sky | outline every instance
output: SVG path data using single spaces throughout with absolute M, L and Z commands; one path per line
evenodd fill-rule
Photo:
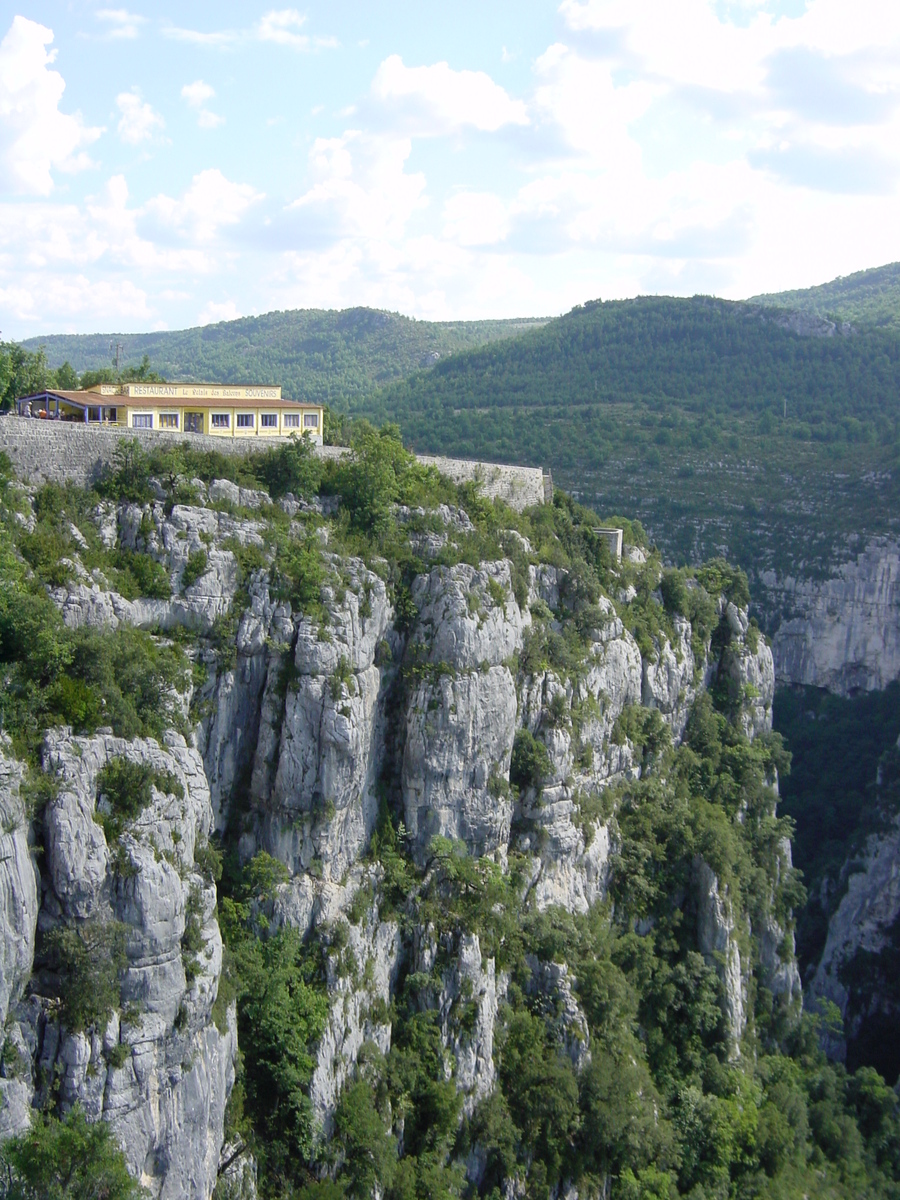
M 370 306 L 431 320 L 554 315 L 588 299 L 707 293 L 733 298 L 809 285 L 900 258 L 900 5 L 897 0 L 676 0 L 336 0 L 293 8 L 227 0 L 136 3 L 35 0 L 16 6 L 0 0 L 0 336 L 182 328 L 280 309 Z

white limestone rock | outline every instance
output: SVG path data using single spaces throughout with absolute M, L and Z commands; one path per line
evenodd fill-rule
M 0 923 L 3 927 L 0 942 L 0 1024 L 4 1024 L 11 1005 L 19 999 L 32 970 L 39 901 L 39 879 L 29 845 L 29 824 L 20 792 L 25 769 L 13 756 L 7 739 L 0 736 Z
M 861 868 L 848 876 L 847 889 L 829 923 L 825 947 L 810 989 L 813 997 L 823 997 L 837 1004 L 843 1016 L 847 1014 L 852 989 L 851 976 L 845 974 L 859 950 L 877 954 L 888 945 L 891 927 L 900 915 L 900 817 L 895 817 L 887 831 L 868 838 Z M 846 1051 L 845 1043 L 841 1042 L 833 1048 L 842 1059 Z M 878 1011 L 879 998 L 873 995 L 869 999 L 871 1010 Z M 851 1035 L 857 1031 L 851 1027 L 847 1032 Z
M 310 1098 L 316 1123 L 325 1137 L 331 1136 L 334 1113 L 343 1085 L 354 1069 L 360 1050 L 365 1042 L 373 1042 L 382 1053 L 388 1053 L 391 1041 L 391 1024 L 380 1019 L 376 1005 L 380 1000 L 382 1012 L 390 1002 L 401 957 L 401 939 L 396 923 L 378 921 L 377 911 L 373 906 L 360 925 L 347 925 L 347 947 L 339 954 L 326 954 L 327 988 L 330 1000 L 328 1020 L 317 1049 L 316 1064 L 310 1084 Z M 351 964 L 355 964 L 362 981 L 353 978 Z
M 644 659 L 642 669 L 642 684 L 641 701 L 645 707 L 657 709 L 670 728 L 677 744 L 685 728 L 697 691 L 695 680 L 695 662 L 691 642 L 691 624 L 684 618 L 677 615 L 672 618 L 676 636 L 674 645 L 663 637 L 653 639 L 658 653 L 656 660 Z
M 265 720 L 261 727 L 254 764 L 252 789 L 260 814 L 257 843 L 283 861 L 294 874 L 308 870 L 315 860 L 327 879 L 339 880 L 365 849 L 379 811 L 376 784 L 384 751 L 382 678 L 388 667 L 376 665 L 376 657 L 390 630 L 393 614 L 384 582 L 357 560 L 344 560 L 340 567 L 349 577 L 342 598 L 331 585 L 321 593 L 330 620 L 324 630 L 310 617 L 298 619 L 294 653 L 294 678 L 281 699 L 280 680 L 270 673 L 263 702 Z
M 840 695 L 850 695 L 859 690 L 881 690 L 900 676 L 900 544 L 895 540 L 874 537 L 856 558 L 841 565 L 831 577 L 824 580 L 792 577 L 780 578 L 772 571 L 761 575 L 769 608 L 790 613 L 780 624 L 773 638 L 774 669 L 780 682 L 824 687 Z
M 517 712 L 515 682 L 505 666 L 491 666 L 485 671 L 439 676 L 435 681 L 423 680 L 412 694 L 406 718 L 406 733 L 401 782 L 405 819 L 415 857 L 421 862 L 426 859 L 431 838 L 437 835 L 463 840 L 471 854 L 478 856 L 504 850 L 509 840 L 511 805 L 496 782 L 508 779 Z
M 699 855 L 693 862 L 693 883 L 698 909 L 697 941 L 700 950 L 709 965 L 715 968 L 723 986 L 726 1023 L 731 1044 L 731 1053 L 736 1057 L 740 1057 L 740 1042 L 746 1023 L 746 985 L 731 903 L 726 890 L 722 889 L 715 872 Z
M 225 1105 L 233 1082 L 237 1048 L 233 1009 L 222 1032 L 211 1020 L 222 964 L 222 944 L 215 916 L 215 888 L 194 867 L 195 848 L 211 831 L 212 813 L 202 760 L 178 733 L 168 733 L 164 747 L 152 739 L 123 740 L 109 735 L 75 738 L 64 728 L 47 732 L 43 765 L 59 778 L 59 792 L 45 810 L 46 880 L 40 922 L 47 930 L 60 923 L 116 920 L 127 926 L 127 965 L 122 986 L 122 1005 L 140 1005 L 139 1015 L 127 1024 L 116 1011 L 104 1034 L 70 1034 L 31 1007 L 38 1070 L 45 1079 L 57 1078 L 62 1104 L 80 1103 L 90 1119 L 109 1120 L 132 1170 L 156 1198 L 208 1200 L 214 1185 L 222 1138 Z M 115 756 L 146 763 L 175 777 L 184 795 L 164 794 L 154 786 L 152 802 L 121 835 L 121 852 L 131 865 L 125 875 L 119 875 L 102 829 L 95 819 L 98 771 Z M 196 911 L 203 939 L 192 984 L 186 980 L 181 944 L 189 903 Z M 105 1053 L 120 1043 L 129 1050 L 123 1066 L 109 1064 Z

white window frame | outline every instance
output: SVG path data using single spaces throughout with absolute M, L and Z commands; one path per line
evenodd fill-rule
M 278 422 L 278 417 L 277 413 L 262 413 L 260 416 L 260 428 L 265 428 L 269 429 L 273 428 L 277 428 Z
M 210 421 L 212 429 L 230 429 L 230 413 L 212 413 Z
M 318 430 L 319 426 L 319 415 L 317 411 L 313 413 L 304 413 L 304 429 L 311 429 Z
M 286 428 L 299 429 L 301 424 L 300 421 L 300 413 L 285 413 L 283 416 L 283 427 Z
M 236 414 L 236 429 L 255 429 L 256 426 L 254 413 L 240 412 Z
M 153 413 L 132 413 L 132 428 L 153 429 Z

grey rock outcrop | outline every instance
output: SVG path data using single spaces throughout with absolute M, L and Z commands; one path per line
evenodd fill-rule
M 676 636 L 673 644 L 665 638 L 655 638 L 657 660 L 643 659 L 641 701 L 645 707 L 657 709 L 671 730 L 676 741 L 681 737 L 697 692 L 695 664 L 691 641 L 691 624 L 684 618 L 677 615 L 672 619 Z
M 440 948 L 431 929 L 419 931 L 415 953 L 415 969 L 422 976 L 434 976 L 439 950 L 443 961 L 449 960 L 449 965 L 440 972 L 440 987 L 425 989 L 419 998 L 424 1007 L 435 1007 L 439 1017 L 442 1043 L 452 1057 L 452 1068 L 457 1090 L 463 1095 L 463 1112 L 470 1117 L 479 1101 L 493 1089 L 496 1074 L 493 1050 L 495 1030 L 500 1005 L 505 999 L 508 981 L 505 975 L 496 973 L 494 958 L 484 958 L 478 934 L 464 933 L 455 938 L 444 937 Z
M 43 766 L 58 779 L 59 791 L 43 815 L 46 858 L 40 928 L 48 933 L 63 924 L 87 931 L 116 920 L 125 928 L 127 958 L 119 1005 L 104 1030 L 73 1033 L 57 1022 L 52 1003 L 42 1000 L 40 987 L 15 1010 L 23 1040 L 32 1051 L 35 1081 L 57 1079 L 61 1104 L 81 1103 L 90 1120 L 105 1119 L 112 1125 L 131 1168 L 155 1197 L 208 1199 L 214 1185 L 222 1141 L 225 1104 L 233 1082 L 237 1046 L 233 1012 L 220 1014 L 221 1030 L 212 1019 L 222 962 L 222 943 L 215 917 L 215 888 L 196 868 L 193 855 L 211 830 L 212 814 L 201 756 L 173 732 L 163 747 L 151 739 L 128 741 L 107 735 L 77 739 L 64 728 L 47 733 Z M 148 765 L 175 790 L 164 793 L 154 783 L 151 803 L 129 825 L 112 848 L 96 818 L 98 771 L 115 757 Z M 188 919 L 196 923 L 201 949 L 191 955 L 191 978 L 187 976 L 182 941 Z
M 710 965 L 714 966 L 722 982 L 727 1027 L 734 1056 L 740 1056 L 739 1046 L 746 1022 L 746 983 L 736 933 L 732 906 L 726 890 L 722 889 L 714 870 L 699 856 L 693 863 L 693 882 L 698 912 L 697 940 L 700 951 Z
M 417 859 L 424 862 L 431 838 L 438 835 L 461 840 L 477 856 L 504 849 L 509 837 L 511 806 L 501 783 L 508 775 L 516 723 L 517 701 L 514 677 L 504 661 L 521 649 L 523 633 L 531 618 L 521 612 L 512 594 L 508 562 L 485 563 L 479 572 L 467 565 L 438 569 L 416 579 L 412 597 L 420 613 L 407 651 L 419 670 L 420 683 L 413 689 L 407 711 L 402 774 L 402 792 L 406 823 Z
M 339 918 L 346 933 L 346 944 L 336 953 L 329 953 L 325 960 L 330 1007 L 326 1027 L 317 1049 L 316 1064 L 310 1086 L 310 1097 L 316 1122 L 324 1138 L 332 1134 L 334 1112 L 344 1083 L 352 1073 L 364 1043 L 371 1042 L 384 1054 L 390 1049 L 391 1025 L 386 1015 L 393 991 L 401 954 L 401 940 L 397 923 L 379 921 L 377 911 L 373 905 L 359 925 L 347 924 L 343 918 Z
M 32 971 L 39 901 L 39 881 L 29 845 L 27 820 L 21 790 L 24 774 L 23 766 L 12 756 L 8 742 L 4 738 L 0 743 L 0 920 L 4 936 L 0 940 L 0 1023 L 4 1024 L 11 1005 L 19 999 Z
M 778 681 L 822 687 L 845 696 L 856 691 L 882 689 L 900 676 L 900 543 L 877 537 L 854 560 L 843 564 L 834 576 L 823 580 L 792 578 L 779 579 L 772 571 L 762 574 L 769 608 L 789 613 L 779 626 L 773 638 L 775 669 Z
M 270 671 L 263 703 L 264 722 L 261 726 L 254 763 L 252 790 L 260 815 L 256 833 L 258 845 L 285 862 L 295 876 L 307 871 L 315 859 L 326 879 L 338 881 L 357 860 L 371 835 L 378 810 L 376 784 L 385 748 L 383 721 L 384 677 L 389 671 L 388 635 L 394 617 L 384 582 L 357 560 L 342 561 L 346 582 L 323 588 L 322 601 L 329 618 L 325 626 L 304 615 L 297 623 L 290 680 L 286 686 Z
M 16 1067 L 4 1065 L 0 1086 L 0 1139 L 18 1133 L 28 1127 L 33 1087 L 26 1065 L 30 1058 L 28 1046 L 15 1021 L 7 1022 L 7 1016 L 14 1012 L 32 973 L 39 906 L 39 879 L 29 844 L 28 824 L 20 791 L 24 774 L 23 766 L 12 756 L 8 742 L 4 738 L 0 743 L 0 919 L 3 937 L 0 941 L 0 1019 L 17 1061 Z

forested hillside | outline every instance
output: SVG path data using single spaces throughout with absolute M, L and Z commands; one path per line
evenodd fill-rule
M 889 531 L 898 517 L 897 486 L 891 473 L 900 452 L 900 336 L 886 329 L 829 337 L 795 333 L 789 312 L 699 297 L 689 300 L 658 298 L 588 304 L 518 339 L 456 356 L 355 404 L 356 410 L 398 421 L 416 449 L 535 463 L 550 467 L 557 482 L 604 511 L 636 512 L 666 553 L 683 561 L 716 553 L 729 554 L 756 577 L 765 569 L 823 571 L 861 535 Z
M 110 367 L 117 341 L 121 346 L 120 363 L 137 363 L 147 354 L 155 370 L 171 380 L 280 383 L 287 398 L 335 404 L 356 397 L 427 366 L 443 356 L 505 338 L 542 323 L 536 320 L 433 322 L 413 320 L 395 313 L 359 308 L 343 311 L 321 310 L 292 310 L 173 332 L 138 334 L 57 335 L 31 339 L 22 344 L 33 352 L 44 346 L 51 370 L 67 362 L 79 373 Z
M 855 323 L 866 323 L 900 330 L 900 262 L 858 272 L 815 287 L 754 297 L 752 302 L 790 308 L 824 318 L 834 318 Z

